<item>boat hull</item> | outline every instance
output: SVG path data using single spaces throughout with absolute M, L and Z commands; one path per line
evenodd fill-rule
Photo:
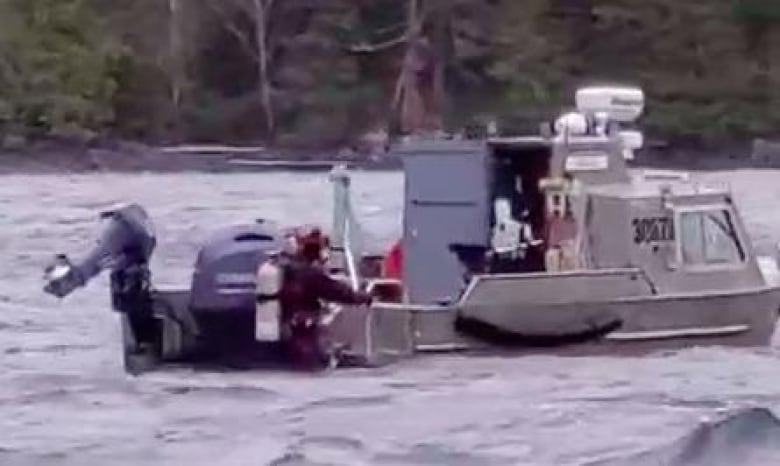
M 736 344 L 765 345 L 771 341 L 780 307 L 780 288 L 765 285 L 753 287 L 669 293 L 660 292 L 640 269 L 615 269 L 611 270 L 586 270 L 553 274 L 536 274 L 481 277 L 473 281 L 456 307 L 458 314 L 477 319 L 511 331 L 553 335 L 561 329 L 603 325 L 611 319 L 620 321 L 620 326 L 599 339 L 607 343 L 618 345 L 651 341 L 686 339 L 721 341 L 725 339 Z
M 371 307 L 341 306 L 328 321 L 327 337 L 343 349 L 350 366 L 377 367 L 425 353 L 510 354 L 517 355 L 541 353 L 571 356 L 598 355 L 630 355 L 662 349 L 675 349 L 696 346 L 765 346 L 771 343 L 780 307 L 780 288 L 766 288 L 682 295 L 642 295 L 574 302 L 530 303 L 526 301 L 470 304 L 468 298 L 452 306 L 378 303 Z M 144 355 L 132 354 L 133 341 L 128 329 L 126 315 L 122 318 L 125 340 L 125 365 L 131 373 L 152 370 L 166 363 L 213 364 L 250 368 L 282 368 L 278 346 L 253 342 L 252 312 L 236 312 L 233 317 L 192 315 L 187 308 L 189 292 L 181 290 L 158 293 L 155 297 L 170 314 L 159 314 L 161 357 L 150 362 Z M 510 336 L 475 331 L 474 322 L 489 324 Z
M 391 304 L 380 304 L 371 309 L 344 309 L 331 330 L 342 341 L 347 342 L 356 359 L 367 365 L 381 365 L 413 354 L 442 352 L 511 353 L 516 354 L 541 352 L 575 356 L 600 354 L 629 355 L 650 351 L 698 346 L 768 346 L 771 342 L 780 309 L 780 288 L 759 289 L 689 295 L 641 296 L 583 303 L 560 303 L 547 305 L 519 303 L 512 305 L 470 307 L 466 312 L 457 306 L 418 306 Z M 464 328 L 462 322 L 464 314 L 481 323 L 487 323 L 516 337 L 507 343 L 506 339 Z

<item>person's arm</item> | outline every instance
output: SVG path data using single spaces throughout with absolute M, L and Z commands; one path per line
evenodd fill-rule
M 311 281 L 319 298 L 328 301 L 344 304 L 370 304 L 372 300 L 371 296 L 363 292 L 355 291 L 348 285 L 327 275 L 325 272 L 313 272 Z

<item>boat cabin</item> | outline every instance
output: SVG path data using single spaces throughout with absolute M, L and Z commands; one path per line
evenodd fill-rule
M 542 181 L 549 179 L 555 162 L 553 141 L 540 137 L 481 141 L 422 141 L 404 146 L 402 152 L 405 179 L 403 233 L 403 270 L 404 284 L 408 301 L 428 303 L 452 301 L 462 291 L 465 275 L 481 271 L 499 273 L 542 272 L 546 270 L 543 249 L 536 246 L 548 230 L 548 210 L 556 206 L 563 209 L 560 213 L 567 213 L 561 196 L 544 194 Z M 507 254 L 496 254 L 490 265 L 486 262 L 493 245 Z M 525 240 L 526 251 L 517 250 L 516 240 Z
M 728 285 L 750 284 L 761 280 L 743 227 L 727 189 L 700 186 L 676 175 L 631 173 L 627 162 L 639 144 L 631 143 L 630 134 L 613 127 L 611 118 L 603 118 L 599 126 L 592 117 L 596 112 L 564 115 L 556 124 L 556 135 L 475 140 L 441 140 L 417 141 L 398 148 L 403 161 L 405 179 L 403 233 L 403 283 L 406 302 L 426 304 L 451 303 L 460 299 L 467 285 L 476 277 L 560 275 L 570 271 L 631 269 L 643 272 L 650 293 L 710 289 Z M 634 109 L 627 120 L 637 117 L 639 112 Z M 626 106 L 637 103 L 628 99 Z

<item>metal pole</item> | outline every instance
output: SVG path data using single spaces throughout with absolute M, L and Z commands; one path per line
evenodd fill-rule
M 350 236 L 351 230 L 349 221 L 348 220 L 344 226 L 345 235 L 344 250 L 348 274 L 353 290 L 358 291 L 359 289 L 359 278 L 354 256 L 351 249 L 351 240 Z

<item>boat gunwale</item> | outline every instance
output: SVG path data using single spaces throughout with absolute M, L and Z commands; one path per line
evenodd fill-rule
M 656 301 L 686 300 L 707 299 L 769 294 L 775 292 L 780 294 L 780 285 L 766 285 L 727 290 L 720 290 L 689 292 L 677 292 L 613 298 L 589 301 L 575 300 L 566 303 L 548 304 L 539 303 L 537 306 L 585 305 L 604 304 L 632 304 L 641 302 Z M 456 302 L 440 305 L 434 304 L 377 302 L 373 305 L 377 310 L 417 312 L 423 312 L 456 311 L 461 308 L 468 305 L 462 298 Z M 471 307 L 484 307 L 489 305 L 468 306 Z M 515 277 L 521 274 L 510 274 Z

